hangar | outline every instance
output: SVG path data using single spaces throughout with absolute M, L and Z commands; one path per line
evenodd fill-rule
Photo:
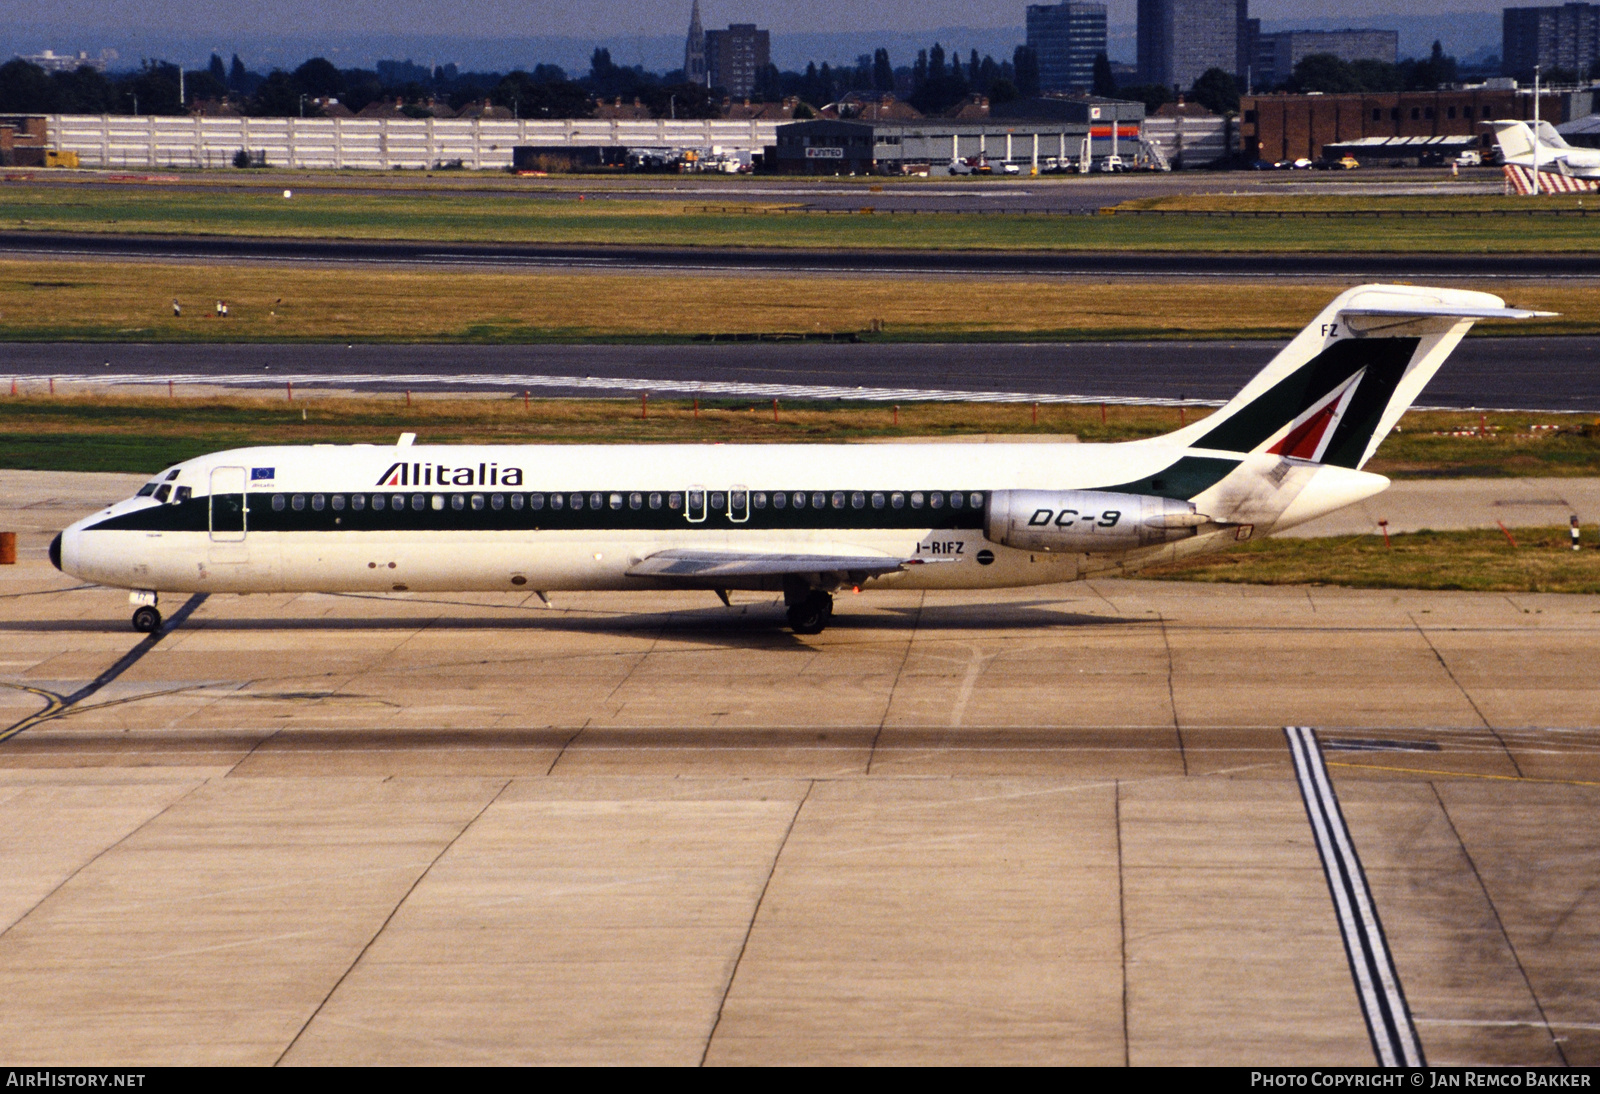
M 1037 112 L 1040 116 L 991 117 L 985 120 L 960 121 L 932 118 L 909 120 L 818 119 L 777 126 L 776 144 L 767 149 L 765 160 L 775 172 L 786 174 L 860 174 L 947 173 L 985 164 L 998 173 L 1010 165 L 1013 173 L 1090 170 L 1117 155 L 1124 166 L 1160 166 L 1159 157 L 1142 137 L 1143 104 L 1110 101 L 1060 101 L 1057 109 Z

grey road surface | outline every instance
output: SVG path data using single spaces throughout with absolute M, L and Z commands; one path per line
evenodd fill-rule
M 437 345 L 331 344 L 155 345 L 71 343 L 0 343 L 0 385 L 13 376 L 30 383 L 56 377 L 210 378 L 233 385 L 281 385 L 288 374 L 301 385 L 394 390 L 420 385 L 437 390 L 505 390 L 533 384 L 543 396 L 659 393 L 750 394 L 749 385 L 786 388 L 784 398 L 840 398 L 860 388 L 862 399 L 892 393 L 908 402 L 927 392 L 1133 400 L 1219 401 L 1228 398 L 1271 358 L 1280 342 L 1235 341 L 1032 344 Z M 1423 405 L 1566 411 L 1600 410 L 1600 337 L 1486 338 L 1468 338 L 1422 395 Z

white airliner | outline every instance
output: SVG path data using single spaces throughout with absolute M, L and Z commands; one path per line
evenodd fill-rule
M 1492 121 L 1483 123 L 1493 128 L 1504 163 L 1574 178 L 1600 178 L 1600 149 L 1571 147 L 1548 121 L 1538 121 L 1536 138 L 1534 123 L 1519 121 Z
M 1043 584 L 1139 570 L 1294 526 L 1385 490 L 1389 480 L 1360 469 L 1475 320 L 1550 314 L 1510 308 L 1490 293 L 1371 284 L 1343 292 L 1220 412 L 1163 437 L 1113 444 L 692 445 L 415 445 L 407 434 L 397 444 L 247 448 L 203 456 L 165 470 L 130 498 L 67 528 L 49 545 L 52 562 L 78 579 L 130 589 L 136 631 L 158 630 L 157 596 L 164 592 L 394 592 L 700 589 L 782 591 L 794 631 L 814 635 L 828 623 L 838 588 L 969 589 Z

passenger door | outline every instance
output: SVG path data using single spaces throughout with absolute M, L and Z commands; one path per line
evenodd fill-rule
M 245 504 L 246 484 L 246 470 L 242 467 L 217 467 L 212 470 L 210 476 L 209 526 L 210 538 L 213 542 L 243 542 L 247 533 Z

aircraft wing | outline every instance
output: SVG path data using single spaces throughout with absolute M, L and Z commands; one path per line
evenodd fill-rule
M 879 576 L 926 563 L 925 559 L 875 555 L 848 555 L 825 553 L 772 553 L 685 549 L 678 548 L 661 551 L 646 557 L 627 571 L 628 575 L 702 582 L 722 578 L 741 578 L 834 573 L 862 577 Z

